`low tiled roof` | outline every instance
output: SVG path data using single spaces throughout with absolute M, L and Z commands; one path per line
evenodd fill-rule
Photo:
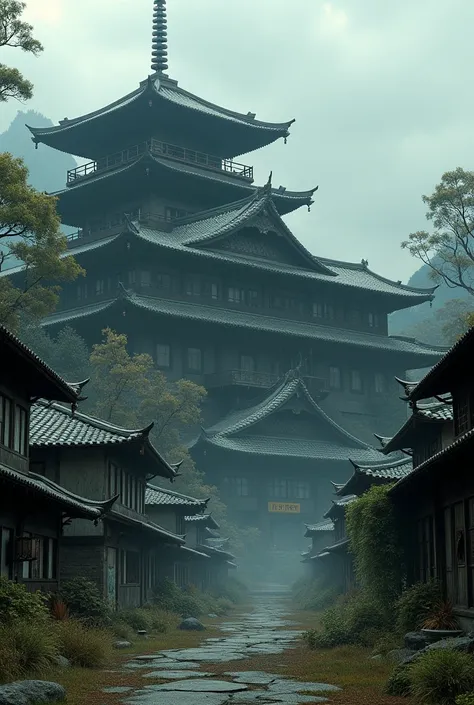
M 131 525 L 146 532 L 150 532 L 158 536 L 166 542 L 174 544 L 184 545 L 185 539 L 153 522 L 143 515 L 141 517 L 137 516 L 133 516 L 114 510 L 110 513 L 110 517 L 120 522 Z
M 315 341 L 330 343 L 341 343 L 354 348 L 369 350 L 382 350 L 417 358 L 421 362 L 428 364 L 439 357 L 441 350 L 433 346 L 417 342 L 413 339 L 378 335 L 324 325 L 237 310 L 231 310 L 217 306 L 130 294 L 103 302 L 65 311 L 59 311 L 47 317 L 44 321 L 45 326 L 62 324 L 107 311 L 113 307 L 123 309 L 127 306 L 140 309 L 166 317 L 174 317 L 179 319 L 220 325 L 224 327 L 245 330 L 253 330 Z
M 312 525 L 306 524 L 306 528 L 305 537 L 309 537 L 313 534 L 317 534 L 320 532 L 334 531 L 334 524 L 332 520 L 326 520 Z
M 219 525 L 213 518 L 210 514 L 197 514 L 195 515 L 185 516 L 185 522 L 194 523 L 201 523 L 206 525 L 207 527 L 215 529 L 219 529 Z
M 16 372 L 22 374 L 24 381 L 28 383 L 28 392 L 33 396 L 39 396 L 60 401 L 73 403 L 77 401 L 81 386 L 67 383 L 50 367 L 18 338 L 4 326 L 0 324 L 0 343 L 2 351 L 2 358 L 4 366 L 9 361 L 9 357 L 13 355 Z
M 215 556 L 224 559 L 228 560 L 232 560 L 236 557 L 232 554 L 219 548 L 213 546 L 207 545 L 198 545 L 197 548 L 211 556 Z
M 405 477 L 413 471 L 413 466 L 412 459 L 405 456 L 400 458 L 390 459 L 386 459 L 384 463 L 375 466 L 362 464 L 352 461 L 354 468 L 354 473 L 338 492 L 342 495 L 355 494 L 360 494 L 362 488 L 363 492 L 372 478 L 379 483 L 395 481 Z
M 205 544 L 213 548 L 219 549 L 223 549 L 229 542 L 229 538 L 215 537 L 213 538 L 206 538 L 205 540 Z
M 452 398 L 451 401 L 438 401 L 427 404 L 417 404 L 417 414 L 429 420 L 445 422 L 443 421 L 453 421 L 453 413 Z
M 209 499 L 202 500 L 163 488 L 148 484 L 145 493 L 145 504 L 151 506 L 164 505 L 168 505 L 188 507 L 193 507 L 197 509 L 205 509 L 209 500 Z
M 5 481 L 14 484 L 23 486 L 29 490 L 59 505 L 74 517 L 81 517 L 93 519 L 97 519 L 109 512 L 116 499 L 115 497 L 105 501 L 94 501 L 71 492 L 50 480 L 40 475 L 30 472 L 22 472 L 0 464 L 0 481 Z
M 91 447 L 115 445 L 122 445 L 142 441 L 153 459 L 158 463 L 161 469 L 160 476 L 172 478 L 176 475 L 175 469 L 164 460 L 149 440 L 149 435 L 152 425 L 142 429 L 125 429 L 102 420 L 70 409 L 59 404 L 40 400 L 31 407 L 30 422 L 30 445 L 36 448 L 60 446 L 71 447 Z
M 452 402 L 449 398 L 445 400 L 438 400 L 423 404 L 415 403 L 411 414 L 394 436 L 385 443 L 382 451 L 386 454 L 401 449 L 410 449 L 412 446 L 413 436 L 416 436 L 419 424 L 443 424 L 453 422 L 453 411 Z
M 331 554 L 334 553 L 338 553 L 347 552 L 349 545 L 349 538 L 345 538 L 327 547 L 323 550 Z
M 187 557 L 192 558 L 196 558 L 196 557 L 208 559 L 211 557 L 209 555 L 205 553 L 189 547 L 184 545 L 185 546 L 180 546 L 179 550 L 187 554 Z
M 357 495 L 347 495 L 342 497 L 338 497 L 332 501 L 332 505 L 328 511 L 322 516 L 325 518 L 333 518 L 340 513 L 341 508 L 344 508 L 358 499 Z

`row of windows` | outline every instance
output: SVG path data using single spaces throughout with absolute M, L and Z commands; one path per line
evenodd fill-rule
M 108 469 L 108 491 L 110 498 L 119 494 L 119 500 L 122 505 L 139 513 L 144 513 L 145 491 L 145 484 L 140 479 L 118 467 L 110 461 Z
M 173 277 L 169 274 L 159 273 L 153 273 L 149 270 L 133 270 L 126 273 L 124 284 L 131 288 L 138 286 L 143 289 L 152 287 L 169 292 L 174 289 L 175 293 L 182 293 L 191 297 L 206 297 L 216 300 L 222 299 L 232 304 L 253 307 L 260 307 L 263 303 L 263 298 L 259 290 L 233 286 L 221 287 L 217 282 L 193 277 L 185 278 L 182 289 L 178 286 L 174 287 Z M 336 308 L 331 304 L 318 301 L 311 304 L 310 311 L 307 303 L 300 298 L 279 294 L 270 295 L 269 304 L 270 308 L 295 312 L 304 315 L 309 313 L 315 319 L 335 320 L 338 316 Z M 98 296 L 114 292 L 121 276 L 114 278 L 110 277 L 96 279 L 92 285 L 86 282 L 77 285 L 77 300 L 83 300 L 94 295 Z M 354 325 L 364 325 L 374 329 L 379 328 L 383 322 L 382 316 L 374 312 L 363 312 L 357 309 L 353 309 L 344 313 L 344 319 Z
M 26 409 L 15 403 L 9 398 L 0 394 L 0 444 L 12 450 L 25 456 L 27 455 L 27 439 L 28 415 Z
M 363 393 L 365 390 L 365 385 L 366 381 L 361 371 L 356 369 L 351 369 L 349 376 L 349 388 L 351 392 L 358 393 Z M 329 366 L 329 376 L 328 380 L 330 389 L 336 390 L 340 390 L 344 389 L 344 378 L 341 368 L 333 366 Z M 385 375 L 376 371 L 373 375 L 373 388 L 376 394 L 384 394 L 387 390 L 387 381 Z
M 268 483 L 267 490 L 269 499 L 310 499 L 310 486 L 308 482 L 294 480 L 278 479 L 273 479 Z M 250 495 L 250 486 L 248 478 L 244 477 L 225 477 L 224 484 L 227 489 L 228 493 L 235 496 L 246 497 Z

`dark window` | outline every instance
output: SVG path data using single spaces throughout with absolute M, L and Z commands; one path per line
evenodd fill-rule
M 269 484 L 269 493 L 271 498 L 280 499 L 286 499 L 288 496 L 288 484 L 286 480 L 274 479 Z
M 189 212 L 183 209 L 176 208 L 170 207 L 166 207 L 165 210 L 165 216 L 166 220 L 173 220 L 178 218 L 185 217 L 190 214 L 189 213 Z
M 259 305 L 259 292 L 256 290 L 250 289 L 252 290 L 248 290 L 247 295 L 247 302 L 249 306 L 254 307 L 258 307 Z
M 386 392 L 386 379 L 384 374 L 380 373 L 375 373 L 374 378 L 374 388 L 376 393 L 378 394 L 382 394 Z
M 13 429 L 13 450 L 16 452 L 26 456 L 27 454 L 27 414 L 26 410 L 18 405 L 15 405 L 15 411 Z
M 165 274 L 159 273 L 156 278 L 156 285 L 158 289 L 168 290 L 171 289 L 171 277 L 169 274 Z
M 112 462 L 109 462 L 108 469 L 108 494 L 110 498 L 116 495 L 121 493 L 121 473 L 120 469 L 117 465 Z
M 339 367 L 331 366 L 329 368 L 329 387 L 332 389 L 341 389 L 342 386 L 341 381 L 341 371 Z
M 77 286 L 77 299 L 79 300 L 83 300 L 88 298 L 88 290 L 87 283 L 82 283 Z
M 229 488 L 231 494 L 235 496 L 249 496 L 249 486 L 248 479 L 244 477 L 231 477 L 229 478 L 224 478 L 224 482 Z
M 240 369 L 243 371 L 249 372 L 253 372 L 255 369 L 255 362 L 253 357 L 248 355 L 241 355 L 240 358 Z
M 289 495 L 297 499 L 308 499 L 310 496 L 310 490 L 309 483 L 302 481 L 295 481 L 291 482 L 291 491 L 293 492 Z
M 204 283 L 204 292 L 205 296 L 209 297 L 215 300 L 219 299 L 219 288 L 217 283 L 215 282 L 211 282 L 207 281 L 205 282 Z
M 201 283 L 199 279 L 195 278 L 187 278 L 185 285 L 185 293 L 189 296 L 201 296 Z
M 200 349 L 194 348 L 188 348 L 187 353 L 187 367 L 190 372 L 201 372 L 202 368 L 202 353 Z
M 245 299 L 245 294 L 244 290 L 237 287 L 228 287 L 227 292 L 227 297 L 229 302 L 234 303 L 243 303 Z
M 151 285 L 151 272 L 148 270 L 142 270 L 139 272 L 140 282 L 140 286 L 143 288 L 149 288 Z
M 14 534 L 13 529 L 2 527 L 1 530 L 0 559 L 0 575 L 10 579 L 12 578 L 13 536 Z
M 161 368 L 170 368 L 170 346 L 167 344 L 157 344 L 156 348 L 157 362 L 157 366 Z
M 363 392 L 363 385 L 362 376 L 360 370 L 351 370 L 350 378 L 351 380 L 351 392 Z
M 0 396 L 0 443 L 7 447 L 11 447 L 11 425 L 12 403 L 8 397 Z
M 312 313 L 313 317 L 318 318 L 323 318 L 324 316 L 324 306 L 322 303 L 318 302 L 313 302 L 312 307 Z
M 121 577 L 122 579 L 122 584 L 140 584 L 140 553 L 136 551 L 123 550 L 121 551 L 122 565 Z
M 271 498 L 278 499 L 308 499 L 310 496 L 310 490 L 309 483 L 303 481 L 299 481 L 282 479 L 274 479 L 269 484 L 269 494 Z
M 453 403 L 454 424 L 455 434 L 457 436 L 461 435 L 472 428 L 472 418 L 474 410 L 474 405 L 470 394 L 466 391 L 461 391 L 454 394 Z
M 97 279 L 96 282 L 95 291 L 96 295 L 100 295 L 104 294 L 105 288 L 105 283 L 103 279 Z
M 185 523 L 184 516 L 182 515 L 177 515 L 176 518 L 176 532 L 179 536 L 183 536 L 185 533 Z
M 368 315 L 368 323 L 369 327 L 374 328 L 378 328 L 380 324 L 379 320 L 379 316 L 377 313 L 369 312 Z
M 57 547 L 57 543 L 56 539 L 47 537 L 35 536 L 29 533 L 24 533 L 23 536 L 34 539 L 37 543 L 37 559 L 30 561 L 26 561 L 22 563 L 22 577 L 26 580 L 56 580 Z

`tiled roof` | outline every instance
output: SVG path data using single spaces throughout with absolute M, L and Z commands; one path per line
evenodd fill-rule
M 405 457 L 390 459 L 386 459 L 384 463 L 379 465 L 366 465 L 353 462 L 354 468 L 354 473 L 345 484 L 337 491 L 342 495 L 355 494 L 361 494 L 361 488 L 364 492 L 371 477 L 375 480 L 391 482 L 405 477 L 413 471 L 413 466 L 412 459 Z M 369 478 L 363 481 L 361 487 L 361 478 Z
M 453 411 L 452 400 L 451 403 L 443 401 L 439 401 L 429 404 L 417 404 L 416 414 L 428 420 L 445 422 L 443 421 L 453 421 Z
M 214 556 L 225 559 L 229 559 L 231 560 L 235 558 L 233 554 L 216 547 L 208 545 L 198 545 L 197 548 L 211 556 Z
M 143 516 L 139 518 L 124 514 L 118 511 L 112 511 L 110 514 L 111 517 L 120 522 L 131 525 L 145 531 L 150 532 L 158 536 L 165 541 L 175 544 L 183 545 L 185 542 L 184 537 L 179 536 L 176 534 L 167 530 Z
M 193 507 L 203 509 L 207 506 L 208 499 L 204 500 L 198 499 L 179 493 L 166 489 L 148 484 L 145 493 L 145 504 L 150 506 L 163 505 L 171 505 L 187 507 Z
M 342 497 L 338 497 L 332 501 L 332 505 L 328 511 L 324 514 L 324 518 L 332 518 L 339 514 L 341 508 L 344 508 L 358 499 L 357 495 L 347 495 Z
M 189 547 L 184 545 L 185 546 L 180 546 L 179 550 L 184 552 L 191 558 L 196 557 L 208 559 L 211 557 L 209 555 L 205 553 Z
M 453 421 L 453 410 L 452 403 L 442 400 L 438 400 L 425 404 L 417 404 L 413 409 L 412 413 L 393 437 L 384 444 L 383 453 L 389 453 L 395 450 L 412 448 L 413 436 L 419 423 L 449 423 Z
M 309 537 L 313 534 L 317 534 L 320 532 L 334 531 L 334 524 L 332 520 L 326 520 L 312 525 L 306 525 L 306 531 L 304 536 Z
M 219 525 L 213 518 L 210 514 L 197 514 L 193 515 L 185 516 L 185 522 L 194 523 L 202 523 L 211 528 L 219 529 Z
M 349 538 L 345 538 L 327 547 L 323 550 L 325 551 L 331 554 L 331 553 L 346 552 L 349 547 Z
M 172 478 L 176 475 L 175 469 L 164 460 L 149 440 L 149 435 L 152 425 L 144 429 L 124 429 L 103 420 L 71 410 L 57 403 L 50 403 L 40 400 L 31 406 L 30 423 L 30 445 L 37 448 L 44 447 L 64 446 L 69 447 L 86 447 L 114 445 L 120 445 L 142 441 L 145 445 L 153 460 L 160 468 L 160 476 Z
M 205 539 L 205 543 L 206 545 L 216 549 L 223 549 L 229 542 L 229 538 L 215 537 L 213 538 L 207 538 Z
M 0 464 L 0 481 L 6 481 L 14 484 L 21 485 L 67 509 L 72 517 L 81 517 L 93 519 L 97 519 L 109 512 L 116 498 L 101 502 L 91 500 L 73 493 L 44 477 L 31 472 L 25 473 Z
M 0 324 L 0 343 L 2 351 L 2 359 L 6 360 L 8 350 L 15 358 L 15 369 L 22 372 L 25 379 L 29 379 L 29 392 L 32 396 L 39 394 L 48 398 L 60 401 L 73 403 L 77 401 L 81 386 L 77 384 L 69 384 L 65 381 L 38 356 L 5 327 Z M 27 375 L 25 369 L 31 370 Z
M 106 311 L 113 306 L 131 306 L 164 316 L 178 317 L 182 320 L 213 323 L 232 328 L 293 336 L 302 339 L 346 344 L 361 349 L 384 350 L 418 357 L 419 361 L 428 364 L 439 356 L 440 350 L 433 346 L 423 344 L 408 338 L 384 336 L 293 320 L 254 313 L 226 309 L 215 306 L 130 294 L 128 296 L 65 311 L 60 311 L 47 317 L 44 322 L 45 326 L 61 324 Z

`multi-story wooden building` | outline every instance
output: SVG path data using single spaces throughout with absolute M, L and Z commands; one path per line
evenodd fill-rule
M 393 377 L 407 369 L 427 367 L 437 360 L 441 351 L 417 341 L 388 335 L 387 314 L 432 299 L 433 290 L 418 290 L 372 273 L 366 260 L 354 263 L 313 256 L 284 224 L 283 216 L 299 207 L 311 205 L 315 188 L 300 193 L 269 183 L 259 189 L 254 183 L 253 166 L 241 163 L 241 156 L 288 136 L 291 122 L 273 123 L 258 121 L 253 113 L 238 114 L 187 92 L 167 75 L 165 0 L 156 0 L 152 74 L 131 93 L 108 106 L 50 128 L 30 128 L 35 141 L 89 161 L 67 173 L 67 186 L 57 194 L 62 223 L 79 228 L 69 242 L 70 251 L 87 271 L 87 278 L 64 286 L 59 309 L 44 322 L 51 332 L 69 323 L 90 343 L 97 342 L 105 325 L 127 334 L 132 351 L 148 352 L 171 379 L 183 376 L 205 385 L 209 392 L 205 413 L 208 428 L 219 422 L 232 408 L 250 404 L 257 394 L 270 392 L 289 369 L 299 366 L 312 393 L 329 392 L 320 407 L 342 428 L 370 443 L 376 421 L 388 435 L 396 425 L 398 411 L 387 413 Z M 318 478 L 318 464 L 313 462 L 313 477 Z M 272 463 L 265 466 L 264 474 L 272 473 Z M 294 468 L 286 471 L 297 481 Z M 260 455 L 260 465 L 270 462 Z M 20 269 L 11 276 L 22 278 Z M 215 472 L 212 479 L 223 485 Z M 311 491 L 319 493 L 317 481 Z

